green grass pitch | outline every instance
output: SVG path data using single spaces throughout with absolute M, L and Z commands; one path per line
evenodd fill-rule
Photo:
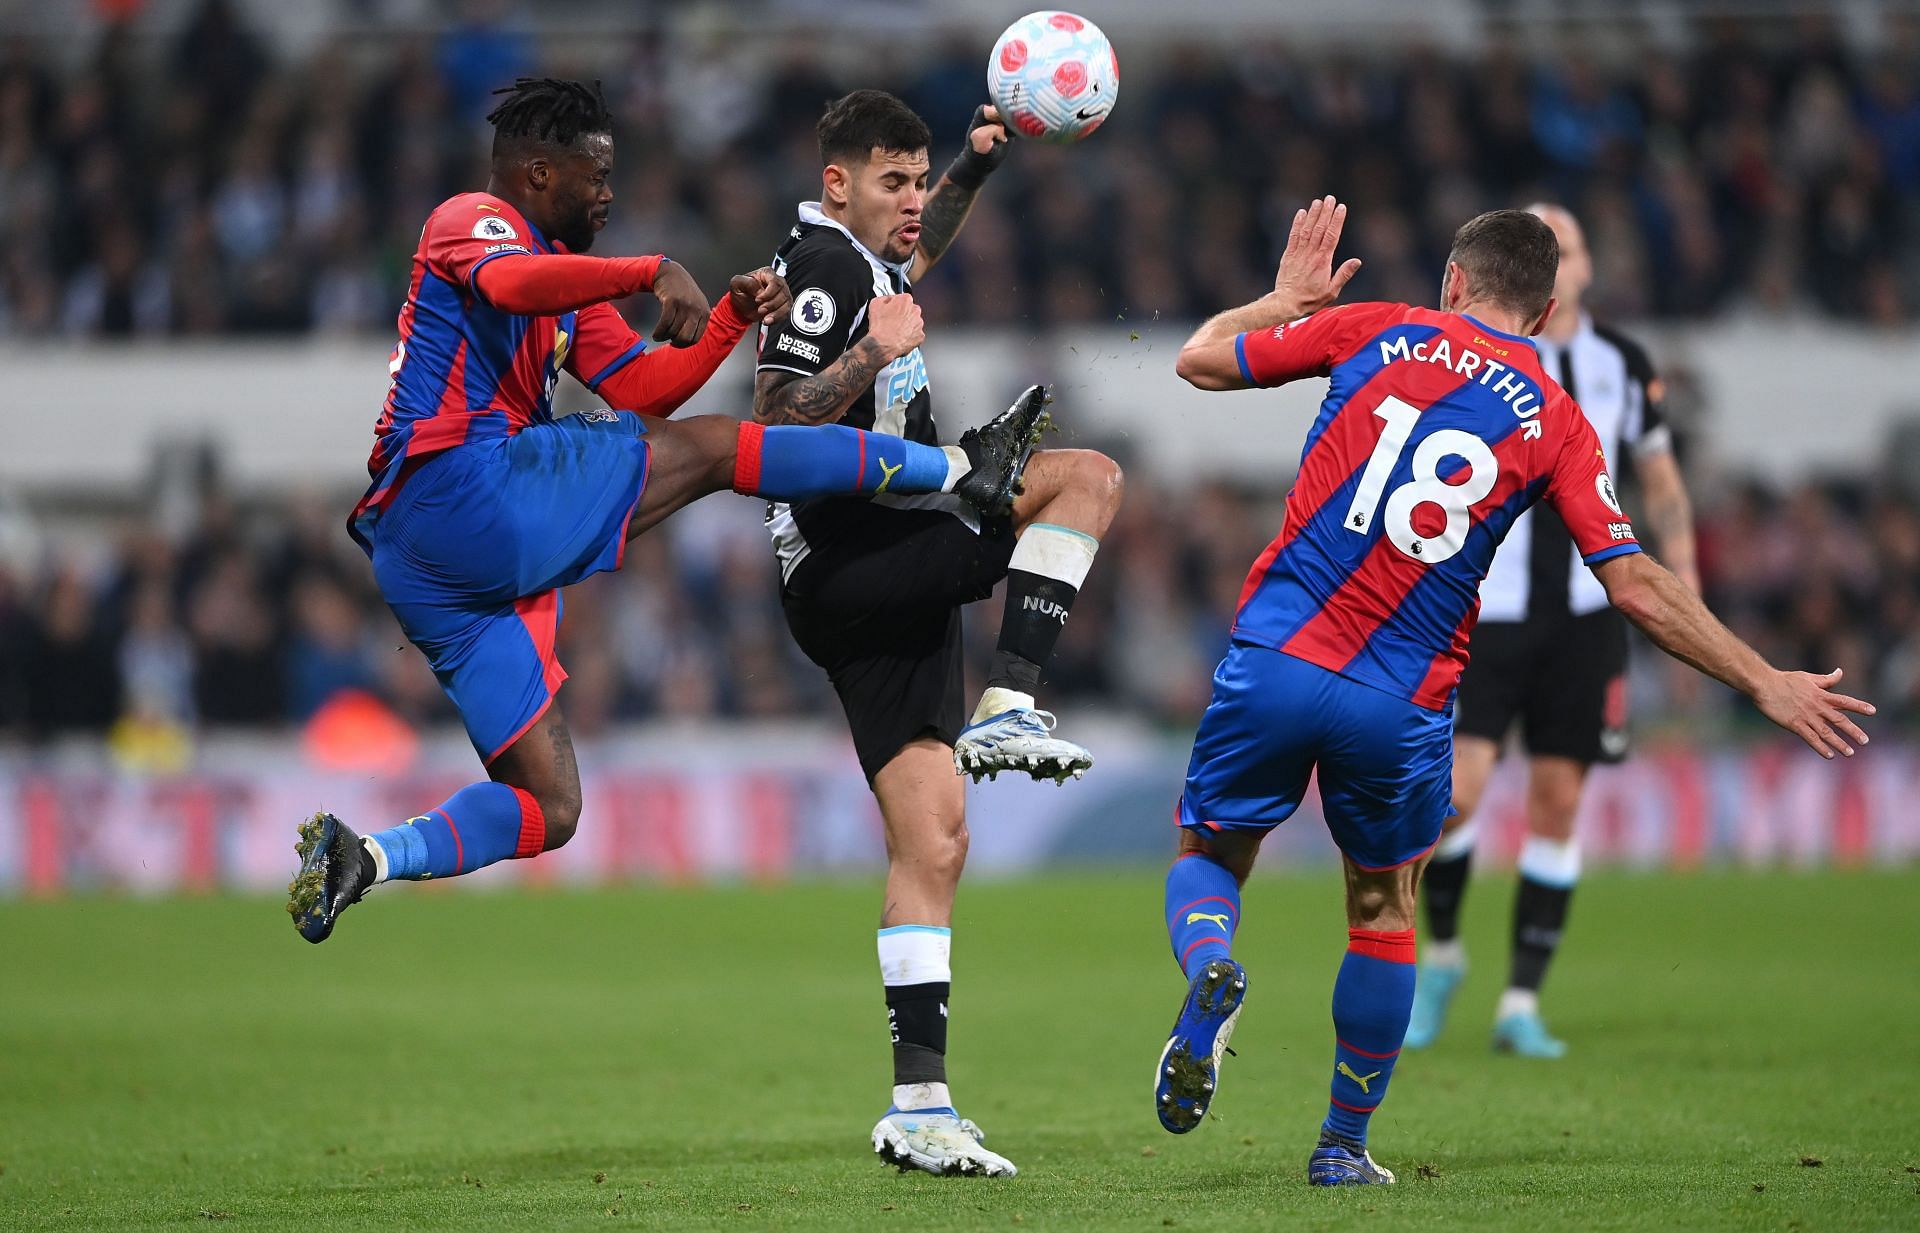
M 951 1067 L 961 1106 L 1023 1170 L 1010 1182 L 901 1176 L 870 1156 L 865 1136 L 885 1102 L 888 1060 L 872 943 L 875 885 L 458 894 L 420 886 L 383 889 L 319 949 L 298 942 L 278 904 L 260 898 L 0 904 L 0 1227 L 43 1229 L 1272 1229 L 1920 1229 L 1920 872 L 1593 877 L 1583 886 L 1546 1008 L 1574 1051 L 1562 1064 L 1499 1060 L 1486 1051 L 1486 1027 L 1503 971 L 1510 879 L 1479 878 L 1467 923 L 1477 966 L 1441 1046 L 1403 1061 L 1372 1137 L 1377 1157 L 1400 1173 L 1398 1187 L 1323 1193 L 1302 1178 L 1328 1084 L 1330 983 L 1344 944 L 1334 874 L 1255 877 L 1238 948 L 1252 986 L 1212 1121 L 1182 1139 L 1161 1132 L 1150 1108 L 1148 1077 L 1181 993 L 1160 926 L 1158 873 L 1131 871 L 968 886 L 960 900 Z

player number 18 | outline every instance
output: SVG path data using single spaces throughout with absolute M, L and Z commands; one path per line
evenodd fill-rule
M 1490 448 L 1478 437 L 1461 429 L 1441 429 L 1427 435 L 1414 450 L 1411 479 L 1386 496 L 1384 531 L 1397 550 L 1428 565 L 1443 562 L 1461 550 L 1470 526 L 1469 509 L 1495 487 L 1499 467 Z M 1422 412 L 1399 398 L 1387 396 L 1373 413 L 1387 423 L 1364 470 L 1343 524 L 1349 531 L 1363 536 L 1369 534 L 1387 483 Z M 1411 520 L 1416 507 L 1433 504 L 1445 512 L 1446 524 L 1439 536 L 1424 536 L 1416 531 Z M 1448 457 L 1460 457 L 1468 464 L 1465 476 L 1456 484 L 1440 477 L 1439 466 Z

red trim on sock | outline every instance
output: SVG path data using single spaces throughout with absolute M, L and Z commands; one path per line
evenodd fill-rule
M 513 859 L 523 859 L 537 855 L 544 850 L 546 828 L 543 810 L 537 800 L 525 790 L 509 785 L 519 804 L 521 823 Z
M 1415 930 L 1382 931 L 1350 928 L 1348 952 L 1396 963 L 1412 964 L 1416 962 Z
M 1223 945 L 1230 945 L 1229 940 L 1223 937 L 1209 936 L 1197 940 L 1188 946 L 1180 957 L 1179 962 L 1184 971 L 1187 959 L 1196 948 L 1208 942 L 1217 942 Z
M 1175 922 L 1185 913 L 1189 912 L 1199 905 L 1209 903 L 1217 903 L 1225 905 L 1232 910 L 1233 921 L 1231 927 L 1237 928 L 1238 907 L 1226 898 L 1218 896 L 1208 896 L 1193 901 L 1176 909 L 1170 916 L 1168 926 L 1170 931 L 1177 926 Z
M 1344 1110 L 1356 1113 L 1369 1115 L 1377 1111 L 1379 1105 L 1368 1107 L 1356 1106 L 1334 1098 L 1330 1097 L 1330 1103 Z
M 1348 1051 L 1373 1060 L 1388 1060 L 1396 1057 L 1402 1050 L 1398 1048 L 1388 1053 L 1378 1053 L 1359 1048 L 1347 1042 L 1336 1037 L 1337 1044 Z
M 740 423 L 736 446 L 736 456 L 732 490 L 741 495 L 759 495 L 762 472 L 762 451 L 765 426 L 751 421 L 744 421 Z
M 464 867 L 464 854 L 463 845 L 457 827 L 450 816 L 443 810 L 437 808 L 431 811 L 447 823 L 456 847 L 456 857 L 455 874 L 462 872 Z

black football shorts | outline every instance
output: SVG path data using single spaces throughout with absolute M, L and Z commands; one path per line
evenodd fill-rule
M 1628 643 L 1626 621 L 1609 607 L 1592 613 L 1541 620 L 1478 623 L 1470 639 L 1470 660 L 1457 692 L 1455 732 L 1500 742 L 1518 719 L 1523 743 L 1529 754 L 1567 757 L 1590 765 L 1621 762 L 1628 752 L 1625 673 Z
M 846 713 L 859 760 L 869 782 L 907 743 L 927 735 L 951 745 L 965 723 L 960 609 L 964 604 L 988 597 L 1006 574 L 1016 537 L 1007 519 L 985 519 L 978 533 L 953 513 L 935 509 L 902 509 L 866 504 L 826 542 L 810 548 L 783 588 L 783 606 L 797 645 L 829 675 Z

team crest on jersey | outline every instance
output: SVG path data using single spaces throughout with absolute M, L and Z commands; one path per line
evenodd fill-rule
M 807 335 L 820 335 L 827 331 L 835 321 L 837 308 L 833 299 L 823 288 L 811 287 L 801 292 L 794 302 L 791 315 L 794 327 Z
M 1617 515 L 1623 515 L 1623 510 L 1616 493 L 1612 482 L 1607 472 L 1603 471 L 1596 478 L 1596 491 L 1603 503 Z
M 490 241 L 508 241 L 518 239 L 517 233 L 511 224 L 502 217 L 495 215 L 487 215 L 477 221 L 472 232 L 473 238 Z

